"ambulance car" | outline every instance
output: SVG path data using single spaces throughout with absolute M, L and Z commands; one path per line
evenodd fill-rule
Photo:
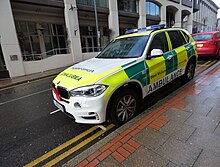
M 185 82 L 193 79 L 197 62 L 197 54 L 194 40 L 186 30 L 179 28 L 164 28 L 164 25 L 156 25 L 148 27 L 135 29 L 126 31 L 126 35 L 120 36 L 111 41 L 96 57 L 79 63 L 68 68 L 59 74 L 53 81 L 52 88 L 54 104 L 63 112 L 73 117 L 77 123 L 95 124 L 99 124 L 109 120 L 114 123 L 118 124 L 122 124 L 133 118 L 137 112 L 141 101 L 147 96 L 177 78 L 181 77 Z

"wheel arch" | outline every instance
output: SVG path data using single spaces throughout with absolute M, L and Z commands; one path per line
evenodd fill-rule
M 137 94 L 138 96 L 138 100 L 141 102 L 143 98 L 143 93 L 141 85 L 136 81 L 130 81 L 132 82 L 128 82 L 122 85 L 115 90 L 112 94 L 108 101 L 106 109 L 106 120 L 108 120 L 110 116 L 111 105 L 113 101 L 113 100 L 116 96 L 117 94 L 126 89 L 130 89 L 134 90 Z
M 187 66 L 190 62 L 194 62 L 193 63 L 195 66 L 196 68 L 197 60 L 197 59 L 195 55 L 193 56 L 191 56 L 187 63 Z

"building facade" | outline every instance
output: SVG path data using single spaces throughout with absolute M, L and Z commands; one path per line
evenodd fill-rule
M 211 0 L 200 0 L 199 6 L 200 10 L 194 13 L 193 16 L 193 33 L 207 31 L 211 31 L 216 30 L 217 24 L 217 15 L 219 7 Z
M 217 30 L 219 30 L 220 32 L 220 18 L 218 18 L 217 21 Z
M 186 28 L 191 34 L 193 27 L 193 13 L 199 10 L 199 1 L 185 0 L 95 0 L 95 5 L 93 0 L 2 0 L 0 3 L 0 12 L 1 16 L 0 23 L 0 78 L 21 76 L 53 69 L 70 65 L 93 57 L 115 37 L 124 34 L 126 30 L 139 27 L 143 27 L 155 24 L 166 24 L 167 27 L 175 26 Z

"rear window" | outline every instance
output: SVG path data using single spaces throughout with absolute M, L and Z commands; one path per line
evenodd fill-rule
M 211 40 L 212 38 L 212 34 L 201 34 L 193 36 L 193 39 L 196 41 L 200 41 Z

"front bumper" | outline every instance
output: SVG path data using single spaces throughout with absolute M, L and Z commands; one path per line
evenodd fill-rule
M 59 109 L 58 105 L 60 104 L 63 106 L 63 112 L 66 112 L 71 115 L 75 118 L 75 122 L 79 123 L 90 124 L 97 124 L 102 123 L 106 121 L 106 108 L 107 104 L 105 100 L 104 101 L 104 96 L 103 94 L 99 96 L 95 97 L 69 97 L 71 98 L 67 101 L 62 100 L 58 100 L 54 92 L 52 91 L 54 99 L 55 99 L 58 104 L 56 105 Z

